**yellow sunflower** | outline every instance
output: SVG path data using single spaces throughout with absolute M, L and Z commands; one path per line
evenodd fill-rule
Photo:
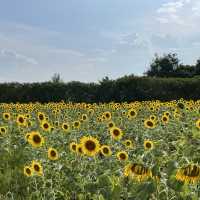
M 24 169 L 24 175 L 28 177 L 33 176 L 33 171 L 31 167 L 27 166 L 25 166 Z
M 41 163 L 37 161 L 33 160 L 31 166 L 31 167 L 35 174 L 40 176 L 43 175 L 43 169 Z
M 136 110 L 132 108 L 133 109 L 128 110 L 128 115 L 129 119 L 131 119 L 136 118 L 137 114 L 137 111 Z
M 7 132 L 7 128 L 3 126 L 1 127 L 0 128 L 0 136 L 4 136 Z
M 80 141 L 80 145 L 81 143 L 83 153 L 88 156 L 94 156 L 98 153 L 100 149 L 100 145 L 98 140 L 96 138 L 89 136 L 90 137 L 86 137 L 85 136 L 81 138 Z
M 200 120 L 199 118 L 196 122 L 196 126 L 200 131 Z
M 134 147 L 134 145 L 132 141 L 128 139 L 124 141 L 123 140 L 124 145 L 128 148 L 130 148 L 130 149 Z
M 76 152 L 77 144 L 78 143 L 72 142 L 70 144 L 70 151 L 75 152 Z
M 169 117 L 167 115 L 163 115 L 161 119 L 163 123 L 163 124 L 167 124 L 169 121 Z
M 28 134 L 30 134 L 29 137 L 27 133 L 26 138 L 27 138 L 29 143 L 34 147 L 41 147 L 44 143 L 44 139 L 40 134 L 40 133 L 36 131 L 32 131 L 32 132 Z
M 42 129 L 47 132 L 51 131 L 51 127 L 48 121 L 44 120 L 43 122 L 42 120 L 41 127 Z
M 16 121 L 19 126 L 26 126 L 27 125 L 25 116 L 20 114 L 17 116 L 17 117 Z
M 79 155 L 83 155 L 84 153 L 83 154 L 83 149 L 81 144 L 77 144 L 76 149 L 76 153 Z
M 152 177 L 152 173 L 151 169 L 148 168 L 141 164 L 133 163 L 134 164 L 129 164 L 125 166 L 124 171 L 124 176 L 129 177 L 140 182 Z
M 58 154 L 57 150 L 54 148 L 49 148 L 48 151 L 48 158 L 51 160 L 58 160 L 59 157 Z
M 177 170 L 176 175 L 176 179 L 183 182 L 187 184 L 195 184 L 200 181 L 200 166 L 194 164 L 190 164 Z
M 73 126 L 75 129 L 79 129 L 81 124 L 80 121 L 75 121 L 73 122 Z
M 3 119 L 7 121 L 11 119 L 11 114 L 9 113 L 3 113 Z
M 68 132 L 70 129 L 70 127 L 68 123 L 63 123 L 62 125 L 62 129 L 66 132 Z
M 144 124 L 145 128 L 154 129 L 156 126 L 155 121 L 148 119 L 147 118 L 144 122 Z
M 121 151 L 117 153 L 117 156 L 118 160 L 123 161 L 124 161 L 128 160 L 128 156 L 127 152 L 123 151 Z
M 153 142 L 149 140 L 145 140 L 144 143 L 144 149 L 147 150 L 152 150 L 154 147 L 154 143 Z
M 45 120 L 46 117 L 44 113 L 42 112 L 38 112 L 37 117 L 40 122 L 44 120 Z
M 100 149 L 100 151 L 103 155 L 107 157 L 112 155 L 112 152 L 109 146 L 107 145 L 102 145 Z
M 123 134 L 121 129 L 115 126 L 116 127 L 113 127 L 110 129 L 110 133 L 113 139 L 118 140 L 120 140 L 122 138 Z

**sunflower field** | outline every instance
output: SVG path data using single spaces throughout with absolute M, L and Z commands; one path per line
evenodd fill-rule
M 110 103 L 89 104 L 85 103 L 32 103 L 22 104 L 18 103 L 0 104 L 0 200 L 88 200 L 200 200 L 200 101 L 188 101 L 181 99 L 180 100 L 167 102 L 153 101 Z

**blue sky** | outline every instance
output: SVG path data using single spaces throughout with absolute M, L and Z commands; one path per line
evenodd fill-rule
M 155 53 L 161 54 L 171 52 L 178 53 L 180 59 L 183 63 L 194 64 L 200 56 L 200 0 L 59 0 L 55 1 L 51 0 L 0 0 L 0 82 L 7 82 L 11 81 L 26 82 L 45 81 L 50 79 L 54 73 L 60 73 L 64 81 L 76 80 L 86 82 L 101 80 L 104 76 L 108 76 L 113 79 L 128 74 L 142 75 L 147 69 Z

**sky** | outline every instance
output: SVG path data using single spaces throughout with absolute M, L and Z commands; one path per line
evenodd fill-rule
M 50 80 L 54 73 L 59 73 L 62 79 L 67 82 L 72 80 L 86 82 L 96 82 L 107 76 L 112 79 L 131 74 L 142 75 L 149 67 L 155 54 L 172 53 L 176 53 L 183 64 L 194 64 L 200 56 L 200 0 L 56 0 L 0 0 L 0 82 L 40 82 Z

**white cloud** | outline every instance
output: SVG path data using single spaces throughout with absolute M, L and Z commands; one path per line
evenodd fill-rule
M 29 64 L 36 65 L 38 64 L 37 60 L 31 57 L 21 54 L 9 49 L 1 49 L 0 51 L 0 55 L 7 58 L 8 59 L 15 59 Z

